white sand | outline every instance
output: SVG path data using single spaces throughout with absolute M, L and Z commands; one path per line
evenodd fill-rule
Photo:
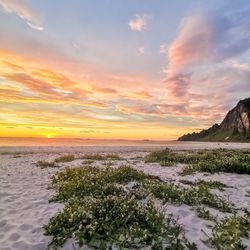
M 34 165 L 39 160 L 52 160 L 66 152 L 75 152 L 76 157 L 83 154 L 83 152 L 102 152 L 101 147 L 77 148 L 72 147 L 66 148 L 58 148 L 38 147 L 36 148 L 0 148 L 0 152 L 10 152 L 10 154 L 0 154 L 0 249 L 21 249 L 25 250 L 34 249 L 46 249 L 50 241 L 50 237 L 44 236 L 42 226 L 47 223 L 50 217 L 63 207 L 62 205 L 47 202 L 52 195 L 52 190 L 47 189 L 51 176 L 59 169 L 40 169 Z M 231 187 L 222 192 L 216 191 L 219 195 L 227 198 L 234 203 L 240 208 L 250 208 L 250 195 L 247 197 L 247 191 L 250 190 L 250 176 L 233 174 L 219 174 L 207 175 L 200 173 L 190 176 L 181 177 L 178 174 L 182 167 L 180 164 L 175 167 L 162 167 L 158 164 L 147 164 L 140 160 L 132 159 L 137 156 L 144 156 L 146 152 L 155 149 L 164 148 L 159 146 L 147 148 L 130 147 L 106 147 L 104 152 L 118 152 L 127 161 L 117 161 L 116 166 L 130 163 L 134 167 L 147 173 L 159 176 L 164 180 L 166 180 L 178 183 L 182 179 L 195 181 L 197 179 L 218 180 Z M 178 207 L 171 205 L 166 205 L 166 213 L 170 213 L 179 218 L 179 222 L 184 228 L 187 238 L 198 245 L 198 249 L 209 249 L 202 241 L 207 239 L 203 231 L 210 235 L 211 231 L 211 222 L 206 221 L 197 217 L 194 211 L 189 206 L 183 205 Z M 205 148 L 222 147 L 222 145 L 214 144 L 195 144 L 187 144 L 177 149 L 196 149 Z M 82 161 L 76 159 L 75 161 L 61 164 L 60 170 L 67 166 L 80 166 Z M 223 144 L 228 148 L 245 148 L 250 146 L 243 144 Z M 71 241 L 69 241 L 63 249 L 74 249 Z M 244 241 L 250 250 L 250 239 Z M 101 162 L 96 161 L 93 165 L 101 166 Z M 217 210 L 211 210 L 215 215 Z M 15 152 L 19 153 L 19 158 Z

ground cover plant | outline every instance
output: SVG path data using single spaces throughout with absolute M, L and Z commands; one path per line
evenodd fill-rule
M 95 160 L 99 161 L 110 160 L 122 160 L 124 159 L 119 156 L 120 155 L 115 154 L 111 153 L 113 154 L 99 154 L 96 153 L 92 154 L 86 154 L 82 156 L 81 155 L 81 159 L 87 160 L 91 160 L 95 161 Z
M 101 198 L 95 198 L 89 197 L 82 200 L 76 199 L 70 201 L 66 206 L 64 210 L 50 220 L 49 224 L 45 228 L 46 235 L 53 235 L 53 244 L 57 246 L 62 246 L 66 239 L 73 237 L 80 246 L 86 243 L 90 246 L 94 246 L 100 249 L 108 249 L 112 247 L 125 248 L 142 248 L 149 245 L 154 249 L 163 249 L 163 247 L 169 249 L 183 249 L 188 245 L 192 246 L 184 237 L 180 226 L 170 217 L 165 219 L 162 213 L 156 210 L 152 202 L 140 202 L 133 196 L 128 194 L 120 196 L 109 196 Z
M 162 181 L 158 180 L 153 180 L 146 179 L 134 186 L 135 194 L 144 198 L 151 194 L 152 194 L 157 198 L 167 202 L 179 204 L 186 204 L 192 206 L 196 206 L 202 204 L 210 207 L 215 208 L 223 212 L 233 212 L 235 208 L 233 204 L 215 194 L 212 194 L 209 187 L 203 184 L 198 185 L 187 188 L 182 186 L 170 183 L 166 183 Z
M 216 223 L 217 218 L 211 214 L 209 210 L 204 206 L 196 206 L 198 207 L 194 207 L 194 210 L 199 218 L 206 219 L 204 220 L 215 221 Z
M 147 175 L 130 167 L 125 166 L 117 169 L 110 168 L 102 169 L 93 167 L 75 168 L 66 169 L 53 176 L 51 186 L 55 191 L 55 195 L 53 199 L 65 203 L 65 208 L 59 213 L 50 219 L 49 223 L 44 227 L 46 235 L 51 235 L 53 239 L 51 244 L 56 247 L 63 245 L 68 238 L 74 238 L 81 245 L 85 243 L 89 245 L 95 245 L 99 248 L 104 249 L 113 246 L 120 248 L 125 248 L 150 246 L 154 249 L 196 249 L 194 245 L 188 242 L 183 233 L 179 225 L 175 222 L 171 216 L 166 216 L 155 208 L 154 203 L 148 198 L 142 199 L 129 188 L 130 184 L 137 183 L 147 180 L 161 181 L 156 177 Z
M 246 156 L 238 153 L 235 156 L 212 160 L 213 161 L 202 161 L 198 163 L 189 165 L 185 167 L 184 168 L 182 174 L 184 175 L 191 174 L 195 172 L 206 172 L 211 173 L 222 172 L 229 173 L 246 174 L 250 174 L 250 155 Z
M 149 154 L 145 157 L 145 162 L 157 162 L 164 166 L 171 166 L 177 163 L 187 164 L 184 168 L 182 173 L 183 175 L 190 174 L 197 172 L 207 172 L 211 173 L 222 172 L 234 173 L 243 174 L 250 174 L 250 151 L 241 150 L 227 150 L 223 149 L 211 150 L 191 151 L 179 152 L 173 151 L 169 149 L 165 149 L 165 150 L 153 152 Z
M 247 248 L 242 242 L 242 236 L 243 238 L 247 238 L 249 237 L 250 229 L 250 212 L 245 210 L 245 214 L 242 216 L 232 215 L 234 216 L 224 218 L 222 221 L 216 223 L 212 230 L 212 235 L 209 240 L 212 246 L 218 249 L 238 250 Z
M 75 158 L 75 156 L 71 154 L 67 154 L 69 155 L 64 155 L 59 157 L 55 159 L 55 162 L 59 162 L 57 163 L 62 162 L 70 162 L 74 160 Z
M 209 181 L 202 180 L 194 181 L 196 182 L 185 180 L 180 180 L 180 184 L 181 183 L 185 185 L 200 186 L 204 186 L 211 189 L 217 189 L 221 191 L 224 191 L 224 188 L 227 188 L 228 186 L 221 182 L 217 181 L 213 181 L 209 180 Z
M 165 182 L 155 176 L 147 175 L 128 166 L 124 166 L 117 168 L 101 168 L 87 166 L 76 168 L 68 168 L 52 176 L 51 187 L 55 190 L 55 194 L 51 201 L 62 202 L 66 204 L 64 209 L 59 213 L 53 217 L 45 227 L 45 234 L 53 236 L 52 245 L 56 247 L 63 245 L 68 238 L 73 238 L 80 244 L 96 245 L 96 247 L 106 249 L 111 246 L 133 248 L 137 247 L 150 246 L 156 249 L 163 249 L 167 246 L 171 249 L 196 249 L 194 244 L 189 243 L 186 239 L 180 227 L 177 222 L 173 223 L 173 217 L 165 215 L 155 208 L 154 203 L 155 199 L 159 199 L 162 203 L 179 204 L 185 204 L 193 207 L 198 216 L 207 220 L 215 221 L 215 219 L 209 212 L 206 207 L 214 208 L 222 212 L 235 212 L 234 205 L 226 200 L 217 195 L 209 191 L 214 188 L 224 188 L 225 184 L 214 181 L 207 181 L 199 180 L 194 183 L 186 182 L 186 186 Z M 149 218 L 144 222 L 135 218 Z M 156 228 L 156 224 L 160 225 L 160 228 Z
M 47 161 L 43 160 L 41 160 L 37 162 L 36 165 L 36 166 L 42 168 L 40 169 L 49 168 L 54 168 L 59 167 L 54 161 L 52 162 Z

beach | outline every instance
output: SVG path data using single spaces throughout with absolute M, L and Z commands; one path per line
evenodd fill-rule
M 64 146 L 66 147 L 52 146 L 27 146 L 23 147 L 19 145 L 14 147 L 6 146 L 0 148 L 0 249 L 19 249 L 28 250 L 47 249 L 52 237 L 44 235 L 43 226 L 48 223 L 49 219 L 59 211 L 63 209 L 64 204 L 56 202 L 49 202 L 54 193 L 53 189 L 49 189 L 51 178 L 55 173 L 69 167 L 85 167 L 82 158 L 86 153 L 96 153 L 100 154 L 113 153 L 117 154 L 123 160 L 113 160 L 110 164 L 114 169 L 124 165 L 128 165 L 135 169 L 154 176 L 158 176 L 162 181 L 179 184 L 183 181 L 190 181 L 194 182 L 198 180 L 215 181 L 219 181 L 226 185 L 225 191 L 213 190 L 217 194 L 233 203 L 238 208 L 242 210 L 250 207 L 250 179 L 249 175 L 232 173 L 219 173 L 209 174 L 200 172 L 185 176 L 179 174 L 184 165 L 178 163 L 170 167 L 162 166 L 158 163 L 148 163 L 144 161 L 144 157 L 150 152 L 163 149 L 167 147 L 175 151 L 227 148 L 228 149 L 250 149 L 250 144 L 238 143 L 194 143 L 172 142 L 168 144 L 161 143 L 156 144 L 148 142 L 139 144 L 115 145 Z M 183 229 L 188 240 L 195 243 L 199 249 L 214 249 L 204 243 L 211 233 L 211 222 L 198 217 L 191 207 L 185 204 L 175 205 L 166 203 L 164 206 L 164 213 L 171 214 L 176 218 Z M 40 168 L 36 165 L 38 161 L 54 161 L 55 159 L 69 153 L 74 155 L 74 161 L 58 163 L 59 168 Z M 73 240 L 69 240 L 64 244 L 63 249 L 79 249 Z M 106 166 L 107 162 L 96 160 L 90 165 L 102 168 Z M 212 208 L 210 210 L 211 214 L 221 217 L 225 216 L 225 214 Z M 243 243 L 250 249 L 250 239 L 243 239 Z M 80 249 L 89 249 L 86 245 Z

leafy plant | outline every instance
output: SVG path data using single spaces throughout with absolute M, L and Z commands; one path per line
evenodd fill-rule
M 92 160 L 102 161 L 103 160 L 123 160 L 119 155 L 115 154 L 103 154 L 105 155 L 94 153 L 96 154 L 86 154 L 81 157 L 81 159 Z
M 186 185 L 199 186 L 197 185 L 202 186 L 204 186 L 211 189 L 217 189 L 221 191 L 224 191 L 224 187 L 225 188 L 228 186 L 223 183 L 218 181 L 211 181 L 199 180 L 194 182 L 186 180 L 182 180 L 179 182 Z
M 52 235 L 53 239 L 51 244 L 57 246 L 62 246 L 67 239 L 73 237 L 81 247 L 84 243 L 102 249 L 107 249 L 112 247 L 127 248 L 142 248 L 146 246 L 152 246 L 153 249 L 184 249 L 187 241 L 184 237 L 181 229 L 171 216 L 165 219 L 163 215 L 155 209 L 153 203 L 149 201 L 143 203 L 139 201 L 135 197 L 128 194 L 121 196 L 109 196 L 97 199 L 89 197 L 83 200 L 74 199 L 67 203 L 63 211 L 52 217 L 48 225 L 44 227 L 46 235 Z
M 55 162 L 59 162 L 57 163 L 62 162 L 70 162 L 74 160 L 75 158 L 75 156 L 71 154 L 67 154 L 69 155 L 64 155 L 55 159 Z
M 230 203 L 216 195 L 209 192 L 209 188 L 207 186 L 203 185 L 194 186 L 190 188 L 185 188 L 178 185 L 173 184 L 164 182 L 159 180 L 151 180 L 145 179 L 135 187 L 135 192 L 140 196 L 144 198 L 151 194 L 152 194 L 157 198 L 165 201 L 166 202 L 185 204 L 193 206 L 199 205 L 201 204 L 218 209 L 224 212 L 230 212 L 234 211 L 234 206 Z
M 42 160 L 41 160 L 37 162 L 36 165 L 36 166 L 42 168 L 40 169 L 49 168 L 53 168 L 60 167 L 54 162 L 50 162 Z
M 153 152 L 149 154 L 145 157 L 145 162 L 159 162 L 163 166 L 170 166 L 175 163 L 179 163 L 188 164 L 183 170 L 182 175 L 191 174 L 196 171 L 213 173 L 218 172 L 223 172 L 243 174 L 250 174 L 250 151 L 241 150 L 243 151 L 221 149 L 211 150 L 194 151 L 176 152 L 166 148 L 165 150 Z
M 210 211 L 203 206 L 198 206 L 193 209 L 196 211 L 197 216 L 203 219 L 212 221 L 216 221 L 216 219 L 210 212 Z
M 212 235 L 210 239 L 209 240 L 212 245 L 218 249 L 238 250 L 247 248 L 244 246 L 242 242 L 241 237 L 245 237 L 245 238 L 249 237 L 250 227 L 250 213 L 249 211 L 245 211 L 245 215 L 241 217 L 236 215 L 231 216 L 233 217 L 223 219 L 221 222 L 216 223 L 212 231 Z
M 53 237 L 51 244 L 56 247 L 62 246 L 68 238 L 74 238 L 80 246 L 86 244 L 102 249 L 106 249 L 112 247 L 125 248 L 142 248 L 150 245 L 154 249 L 196 249 L 195 245 L 187 241 L 180 227 L 174 219 L 170 216 L 166 217 L 156 209 L 153 202 L 148 199 L 144 199 L 134 194 L 134 190 L 130 188 L 126 185 L 132 182 L 138 183 L 147 180 L 158 180 L 157 177 L 151 176 L 127 166 L 116 169 L 111 168 L 101 169 L 93 167 L 75 168 L 68 168 L 63 171 L 56 173 L 52 178 L 52 186 L 56 192 L 54 200 L 65 202 L 65 206 L 63 210 L 49 220 L 48 225 L 44 226 L 45 234 Z

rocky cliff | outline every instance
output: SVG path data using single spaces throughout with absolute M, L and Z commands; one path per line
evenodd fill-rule
M 238 102 L 238 104 L 233 109 L 229 111 L 224 119 L 220 125 L 216 124 L 209 128 L 197 133 L 187 134 L 182 136 L 177 140 L 182 141 L 250 141 L 250 98 L 247 98 Z

